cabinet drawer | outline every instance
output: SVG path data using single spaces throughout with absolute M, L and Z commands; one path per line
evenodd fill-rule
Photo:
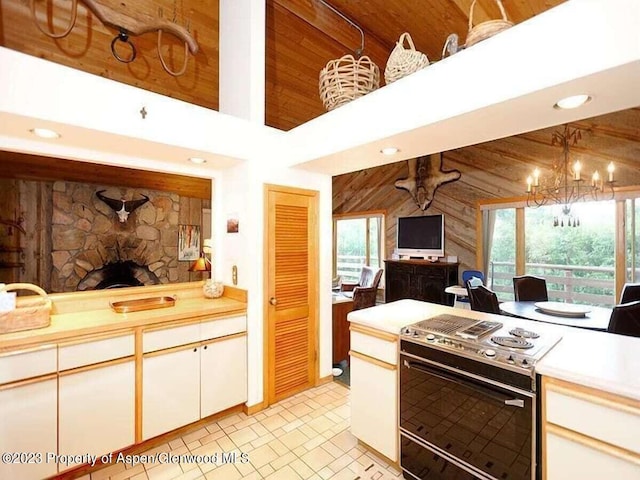
M 200 340 L 206 340 L 229 335 L 246 331 L 246 317 L 244 316 L 243 316 L 214 320 L 201 323 L 201 331 Z
M 59 369 L 62 371 L 93 364 L 134 355 L 135 351 L 135 346 L 134 333 L 115 337 L 90 340 L 86 342 L 59 346 Z
M 560 391 L 556 391 L 556 387 L 549 385 L 546 394 L 546 421 L 602 441 L 640 454 L 640 409 L 634 414 L 631 407 L 624 407 L 616 408 L 612 405 L 608 406 L 596 397 L 592 397 L 592 402 L 588 394 L 578 393 L 579 397 Z
M 397 365 L 397 343 L 394 341 L 386 340 L 352 330 L 351 333 L 351 350 L 385 362 L 392 365 Z
M 57 350 L 56 346 L 48 346 L 42 348 L 13 352 L 0 356 L 0 384 L 12 382 L 57 372 Z
M 146 353 L 200 341 L 200 324 L 196 323 L 188 325 L 144 332 L 143 337 L 143 352 Z

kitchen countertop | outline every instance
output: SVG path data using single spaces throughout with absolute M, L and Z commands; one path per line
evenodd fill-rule
M 173 307 L 129 313 L 116 313 L 110 308 L 76 312 L 55 314 L 51 315 L 51 324 L 47 327 L 36 329 L 0 334 L 0 352 L 5 351 L 64 341 L 80 336 L 107 333 L 179 320 L 187 320 L 191 318 L 208 317 L 237 313 L 242 314 L 246 313 L 246 303 L 223 296 L 217 299 L 193 298 L 178 298 Z
M 541 332 L 563 336 L 562 340 L 536 364 L 536 372 L 541 374 L 638 400 L 640 400 L 640 338 L 631 337 L 562 326 L 472 311 L 407 299 L 351 312 L 348 316 L 348 321 L 398 335 L 402 327 L 440 314 L 447 313 L 480 320 L 497 320 L 510 327 L 519 326 Z

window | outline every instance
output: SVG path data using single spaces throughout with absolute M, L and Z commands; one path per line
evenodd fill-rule
M 515 224 L 515 208 L 494 210 L 492 214 L 496 217 L 488 221 L 494 221 L 492 234 L 490 237 L 490 255 L 489 260 L 488 283 L 501 301 L 511 301 L 514 299 L 512 279 L 515 275 L 516 241 Z
M 616 289 L 620 289 L 623 283 L 615 279 L 625 277 L 627 281 L 638 280 L 640 273 L 640 238 L 637 225 L 640 220 L 640 199 L 636 199 L 637 190 L 630 190 L 620 194 L 618 200 L 576 203 L 571 208 L 580 220 L 580 226 L 553 226 L 553 218 L 559 213 L 559 205 L 549 205 L 536 208 L 526 208 L 526 200 L 510 199 L 503 203 L 494 201 L 479 204 L 483 235 L 479 237 L 476 253 L 483 265 L 490 286 L 502 300 L 513 300 L 512 276 L 525 274 L 541 276 L 546 279 L 549 300 L 612 307 L 616 302 Z M 625 239 L 626 249 L 616 249 L 617 239 Z
M 381 268 L 384 252 L 384 244 L 382 236 L 384 231 L 384 213 L 368 212 L 356 214 L 334 217 L 334 276 L 340 276 L 343 282 L 358 282 L 362 266 L 367 265 L 373 268 Z
M 525 273 L 546 278 L 549 300 L 596 305 L 612 306 L 615 302 L 615 201 L 602 201 L 598 202 L 575 203 L 571 208 L 580 220 L 580 227 L 554 227 L 549 220 L 559 213 L 559 205 L 545 206 L 535 209 L 525 209 L 525 234 L 526 256 Z

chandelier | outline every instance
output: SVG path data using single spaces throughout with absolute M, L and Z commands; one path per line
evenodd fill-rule
M 592 174 L 589 184 L 582 177 L 582 164 L 578 159 L 571 165 L 570 160 L 570 147 L 576 145 L 581 138 L 581 130 L 565 125 L 563 131 L 553 131 L 551 145 L 561 145 L 564 154 L 561 159 L 553 163 L 551 173 L 546 177 L 542 179 L 540 170 L 536 168 L 531 175 L 527 177 L 527 207 L 534 208 L 553 203 L 561 207 L 561 215 L 554 215 L 554 226 L 569 226 L 576 227 L 580 225 L 580 219 L 570 210 L 575 202 L 607 200 L 614 199 L 614 175 L 615 167 L 612 161 L 607 168 L 608 175 L 606 182 L 597 170 Z

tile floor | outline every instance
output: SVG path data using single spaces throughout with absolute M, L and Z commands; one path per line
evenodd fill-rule
M 234 480 L 241 479 L 296 480 L 301 479 L 324 480 L 388 480 L 401 478 L 401 473 L 358 444 L 356 439 L 349 431 L 349 389 L 337 382 L 332 382 L 288 398 L 250 417 L 242 413 L 233 415 L 194 430 L 142 454 L 150 455 L 169 452 L 173 455 L 191 454 L 211 457 L 217 452 L 217 462 L 193 463 L 144 463 L 136 465 L 117 463 L 84 476 L 79 480 L 171 480 Z M 236 461 L 221 461 L 220 452 L 236 452 Z M 241 462 L 240 454 L 246 454 L 247 461 Z

